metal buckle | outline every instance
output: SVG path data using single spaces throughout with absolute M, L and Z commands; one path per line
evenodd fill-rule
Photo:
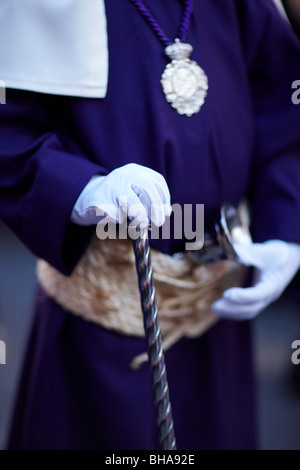
M 238 256 L 234 248 L 234 243 L 252 244 L 252 238 L 249 229 L 249 212 L 247 206 L 243 203 L 236 208 L 230 204 L 224 203 L 221 207 L 219 219 L 215 222 L 213 231 L 204 235 L 204 245 L 198 250 L 188 250 L 185 253 L 189 258 L 198 263 L 208 263 L 224 259 L 230 259 L 239 262 Z

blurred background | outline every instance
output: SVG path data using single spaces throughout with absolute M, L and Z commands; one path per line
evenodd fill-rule
M 294 340 L 300 340 L 300 280 L 298 276 L 281 299 L 254 320 L 255 356 L 257 383 L 257 413 L 259 444 L 260 450 L 300 450 L 300 365 L 293 365 L 291 359 L 292 352 L 291 345 Z M 35 267 L 36 261 L 33 255 L 0 223 L 0 340 L 6 341 L 7 351 L 7 365 L 0 365 L 0 449 L 4 448 L 13 403 L 28 330 L 31 318 L 35 284 Z

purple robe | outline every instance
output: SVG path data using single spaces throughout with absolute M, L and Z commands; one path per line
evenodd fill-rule
M 0 217 L 36 255 L 45 259 L 63 273 L 69 274 L 82 255 L 95 231 L 95 227 L 79 227 L 69 222 L 74 203 L 90 178 L 97 173 L 106 173 L 129 162 L 135 162 L 152 168 L 164 175 L 169 186 L 173 203 L 205 204 L 205 221 L 208 226 L 218 212 L 222 202 L 228 201 L 235 205 L 245 196 L 250 200 L 252 211 L 252 233 L 255 240 L 279 239 L 300 242 L 300 109 L 291 102 L 291 83 L 300 76 L 300 49 L 295 36 L 269 0 L 199 0 L 194 2 L 194 12 L 187 39 L 194 47 L 192 58 L 204 68 L 209 80 L 208 96 L 202 110 L 192 117 L 179 116 L 165 100 L 160 87 L 160 76 L 167 62 L 162 45 L 145 21 L 129 1 L 106 0 L 110 54 L 108 95 L 102 100 L 54 96 L 17 90 L 7 90 L 7 105 L 0 107 Z M 14 449 L 154 449 L 158 446 L 148 363 L 135 372 L 129 369 L 131 358 L 145 350 L 145 340 L 116 334 L 71 315 L 39 290 L 33 328 L 29 342 L 8 447 Z M 166 352 L 166 358 L 175 429 L 179 449 L 252 449 L 256 447 L 255 394 L 251 346 L 251 324 L 222 321 L 199 339 L 183 339 Z M 153 0 L 148 3 L 155 17 L 168 35 L 175 39 L 183 9 L 183 1 Z M 184 241 L 154 240 L 151 244 L 165 253 L 182 250 Z

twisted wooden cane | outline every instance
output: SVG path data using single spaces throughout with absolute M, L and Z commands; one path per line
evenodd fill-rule
M 176 450 L 176 443 L 169 392 L 162 340 L 159 320 L 157 303 L 151 263 L 151 259 L 148 232 L 147 228 L 139 231 L 139 235 L 137 239 L 133 241 L 133 245 L 135 256 L 138 280 L 145 331 L 154 396 L 154 404 L 156 412 L 156 418 L 159 435 L 159 442 L 162 450 Z

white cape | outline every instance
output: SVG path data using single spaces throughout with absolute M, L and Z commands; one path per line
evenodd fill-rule
M 108 78 L 108 56 L 107 29 L 104 0 L 0 0 L 0 79 L 7 87 L 46 93 L 95 98 L 102 98 L 106 95 Z

